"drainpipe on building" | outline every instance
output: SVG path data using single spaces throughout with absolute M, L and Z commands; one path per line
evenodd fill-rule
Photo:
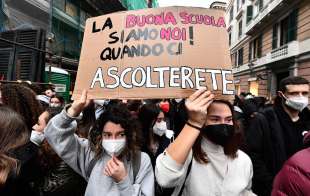
M 293 68 L 293 76 L 298 76 L 298 62 L 296 57 L 294 60 L 294 64 L 292 68 Z

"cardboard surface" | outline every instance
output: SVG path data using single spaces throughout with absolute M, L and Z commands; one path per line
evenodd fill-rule
M 123 99 L 174 98 L 187 97 L 200 87 L 205 86 L 220 98 L 231 98 L 234 93 L 233 77 L 231 67 L 228 39 L 223 11 L 203 8 L 175 7 L 160 8 L 121 12 L 88 19 L 86 23 L 83 43 L 73 98 L 79 97 L 83 89 L 88 89 L 88 98 L 95 99 Z

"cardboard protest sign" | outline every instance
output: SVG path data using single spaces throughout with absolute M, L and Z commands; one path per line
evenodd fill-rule
M 161 98 L 179 98 L 188 96 L 200 87 L 205 86 L 218 96 L 228 98 L 234 94 L 234 89 L 227 34 L 223 11 L 210 9 L 183 7 L 167 7 L 165 8 L 149 9 L 116 13 L 88 19 L 86 24 L 82 49 L 73 98 L 79 97 L 83 89 L 88 89 L 89 98 L 93 99 L 114 98 L 134 99 Z

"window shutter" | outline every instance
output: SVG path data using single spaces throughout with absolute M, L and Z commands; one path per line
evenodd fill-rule
M 263 36 L 261 34 L 258 39 L 258 45 L 257 56 L 259 59 L 262 55 L 262 40 Z
M 289 16 L 288 21 L 288 42 L 295 40 L 296 40 L 297 34 L 297 22 L 298 12 L 296 8 Z
M 249 6 L 247 6 L 247 16 L 246 23 L 250 22 L 252 20 L 253 14 L 253 6 L 251 5 Z
M 249 42 L 249 54 L 248 58 L 249 62 L 251 61 L 252 57 L 252 42 Z
M 278 24 L 277 23 L 273 26 L 273 30 L 272 43 L 272 49 L 274 49 L 278 47 L 277 42 L 278 44 Z

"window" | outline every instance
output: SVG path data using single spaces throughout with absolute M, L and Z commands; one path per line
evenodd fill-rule
M 63 0 L 53 0 L 53 6 L 63 11 L 65 10 L 65 1 Z
M 256 5 L 258 6 L 258 10 L 261 11 L 263 10 L 263 0 L 257 0 Z
M 251 81 L 249 82 L 249 86 L 250 90 L 249 88 L 250 93 L 254 95 L 254 96 L 258 96 L 258 90 L 259 84 L 258 86 L 258 81 Z
M 230 17 L 229 21 L 231 22 L 233 20 L 233 16 L 234 8 L 232 5 L 230 12 Z
M 240 8 L 240 0 L 237 0 L 237 12 Z
M 231 37 L 232 39 L 231 35 L 232 36 L 231 34 L 233 33 L 229 32 L 229 46 L 231 46 Z
M 296 40 L 297 34 L 297 14 L 298 14 L 297 10 L 294 10 L 290 15 L 280 22 L 280 46 L 281 46 L 290 42 L 294 40 Z
M 234 55 L 234 66 L 237 67 L 237 52 L 235 52 Z
M 242 34 L 242 20 L 240 20 L 238 26 L 239 26 L 238 37 L 240 38 Z
M 274 49 L 278 47 L 286 44 L 297 39 L 297 24 L 298 10 L 294 10 L 291 14 L 278 23 L 277 23 L 273 26 L 272 43 L 272 49 Z
M 77 6 L 72 3 L 68 2 L 66 2 L 66 8 L 65 12 L 72 17 L 75 18 L 78 16 L 78 10 Z
M 251 5 L 249 6 L 247 6 L 247 15 L 246 22 L 247 24 L 252 20 L 253 16 L 253 6 Z
M 238 61 L 237 65 L 239 66 L 243 65 L 243 48 L 242 48 L 238 50 Z
M 249 61 L 251 61 L 253 59 L 260 58 L 262 55 L 262 35 L 258 36 L 257 38 L 250 42 L 249 49 Z
M 241 89 L 240 84 L 235 84 L 235 91 L 236 95 L 239 95 L 241 93 Z
M 272 43 L 272 49 L 274 49 L 278 47 L 278 24 L 276 23 L 273 27 Z

